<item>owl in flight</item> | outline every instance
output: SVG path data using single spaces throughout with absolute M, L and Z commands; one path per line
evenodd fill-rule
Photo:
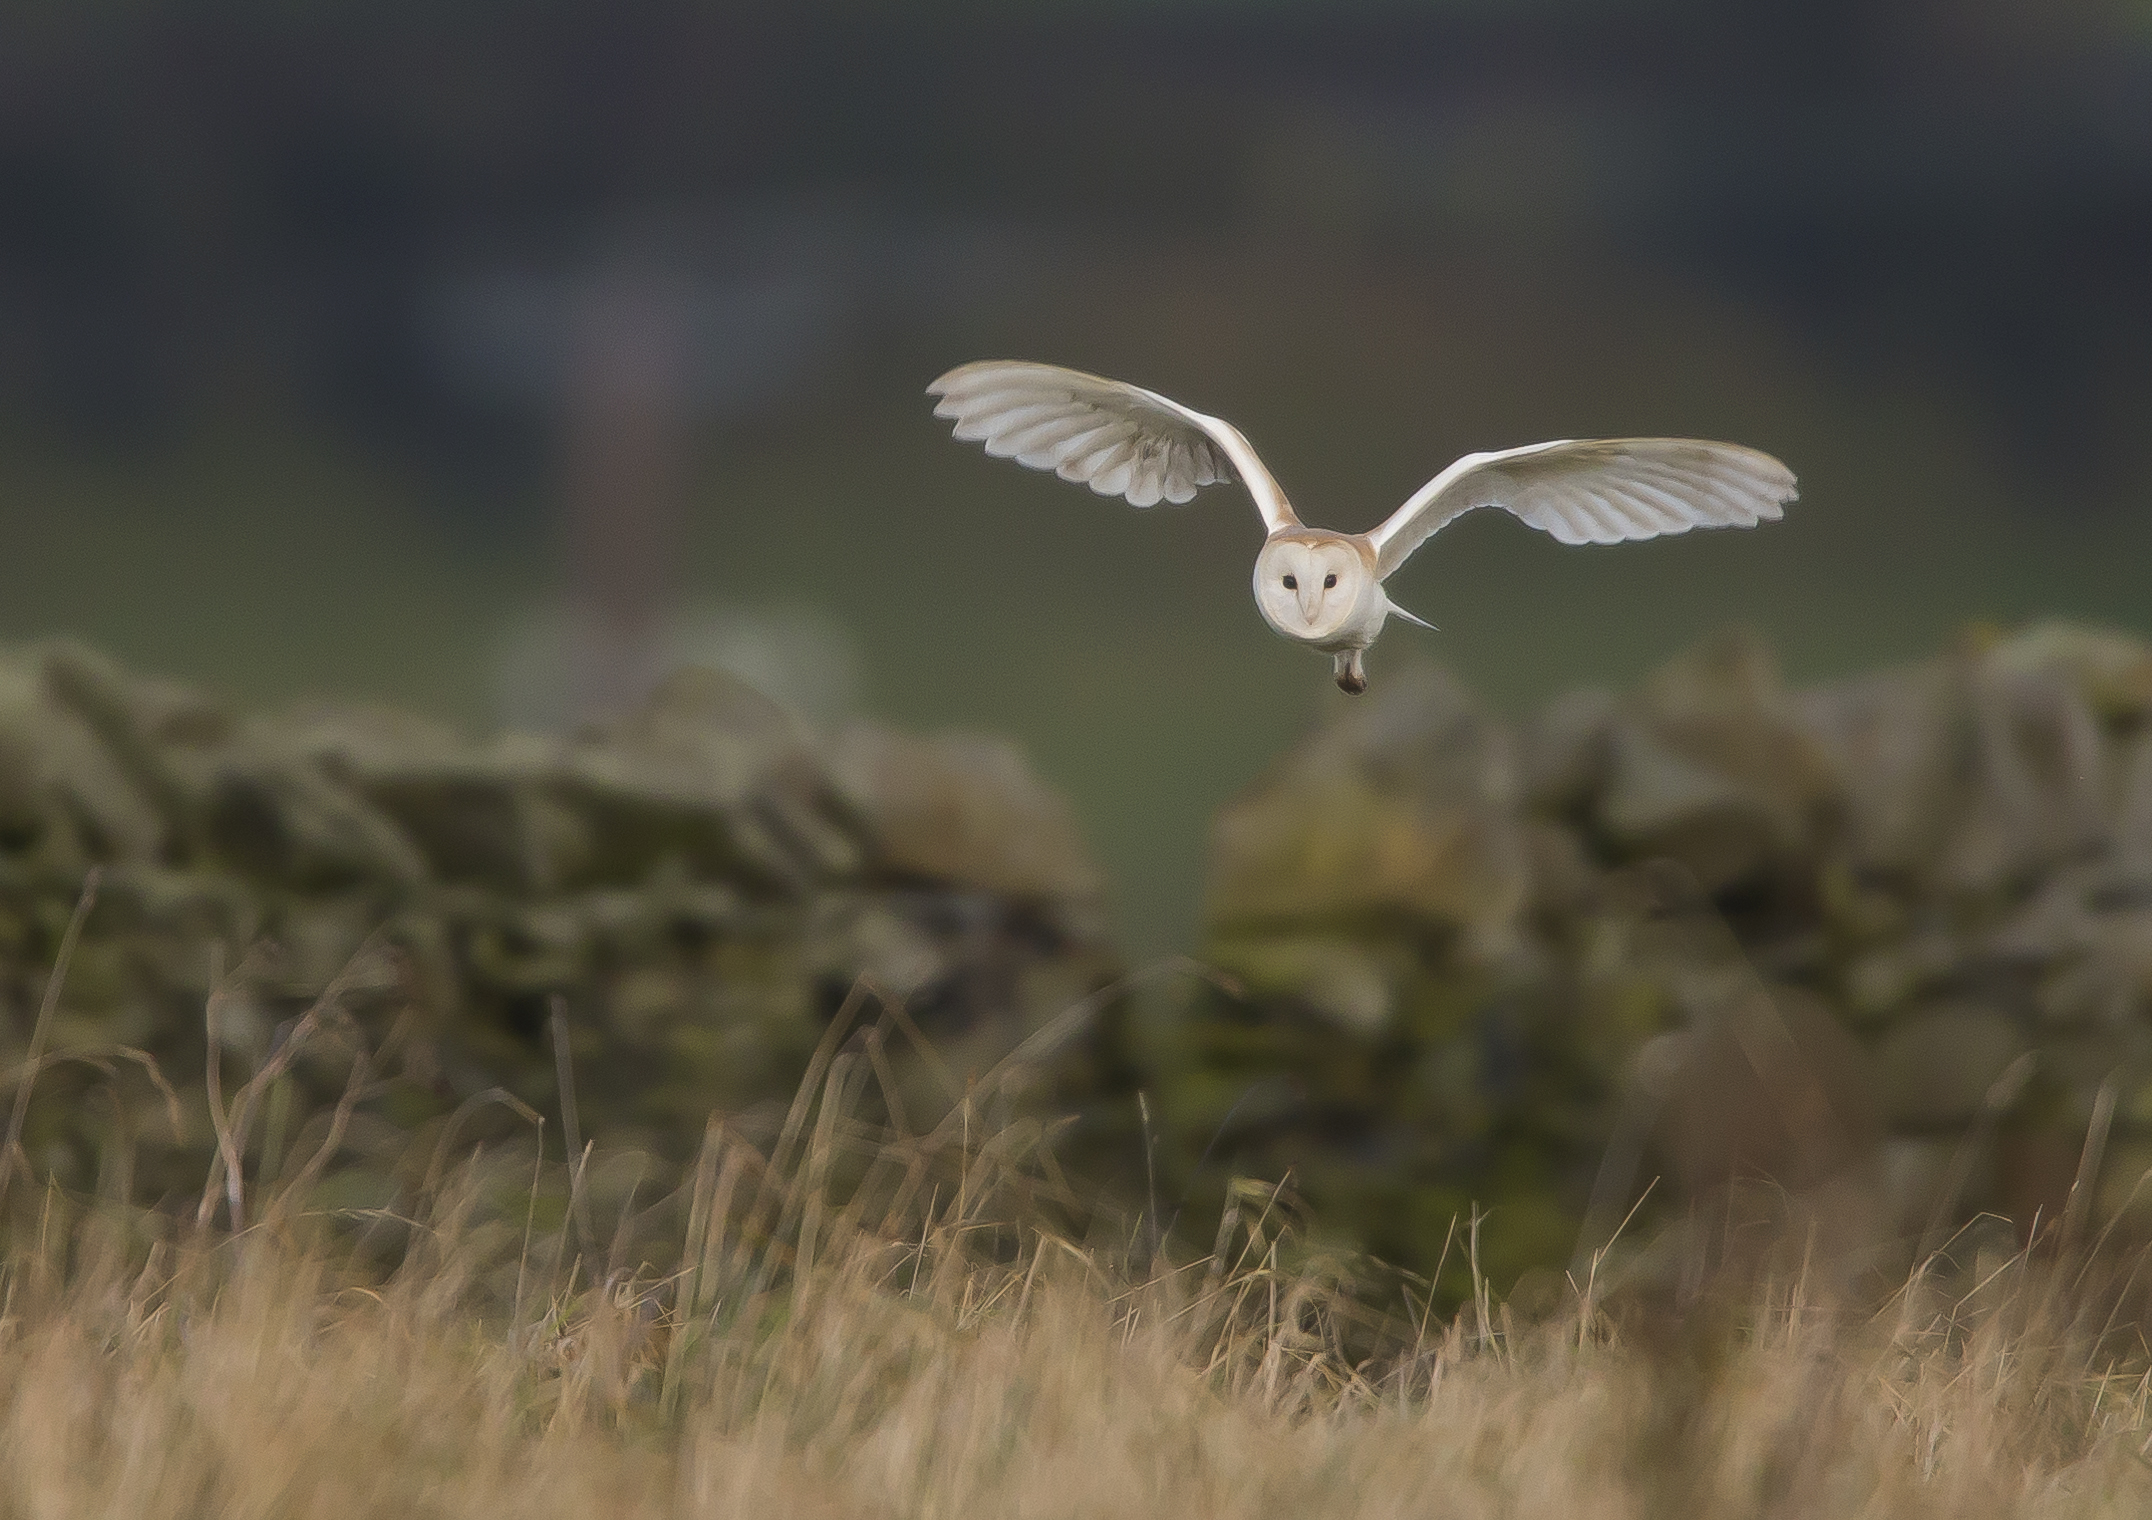
M 1382 584 L 1430 535 L 1468 510 L 1496 505 L 1566 544 L 1611 543 L 1685 532 L 1693 527 L 1746 527 L 1777 518 L 1796 495 L 1795 477 L 1777 458 L 1723 442 L 1677 439 L 1562 440 L 1464 456 L 1443 470 L 1371 532 L 1354 534 L 1304 526 L 1244 436 L 1232 425 L 1130 384 L 1042 363 L 983 360 L 952 369 L 927 387 L 959 440 L 984 442 L 985 450 L 1144 507 L 1189 501 L 1201 486 L 1238 479 L 1252 498 L 1268 534 L 1254 564 L 1254 594 L 1260 613 L 1276 633 L 1333 655 L 1337 685 L 1355 695 L 1367 689 L 1363 658 L 1390 614 L 1432 628 L 1390 600 Z

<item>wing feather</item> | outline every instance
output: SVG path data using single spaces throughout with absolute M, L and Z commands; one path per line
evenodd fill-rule
M 1187 502 L 1202 486 L 1237 479 L 1247 488 L 1269 532 L 1299 523 L 1280 488 L 1238 429 L 1139 387 L 1050 365 L 1010 361 L 981 361 L 948 371 L 927 388 L 938 400 L 935 415 L 955 421 L 954 436 L 961 441 L 982 442 L 987 453 L 1088 485 L 1100 495 L 1121 495 L 1138 507 Z
M 1040 408 L 1044 415 L 1010 428 L 992 441 L 999 445 L 999 455 L 1020 459 L 1049 450 L 1055 446 L 1093 430 L 1096 425 L 1094 419 L 1082 416 L 1071 416 L 1055 409 Z
M 1136 475 L 1133 445 L 1124 441 L 1107 454 L 1095 468 L 1089 483 L 1096 493 L 1107 496 L 1127 495 L 1130 491 Z
M 1087 482 L 1101 495 L 1118 494 L 1106 488 L 1099 477 L 1122 461 L 1129 442 L 1129 433 L 1123 429 L 1108 429 L 1090 443 L 1084 452 L 1065 461 L 1059 472 L 1064 478 Z
M 1614 494 L 1615 501 L 1633 519 L 1650 524 L 1656 533 L 1665 534 L 1677 533 L 1697 525 L 1680 505 L 1643 480 L 1625 482 Z
M 1052 444 L 1031 454 L 1017 455 L 1018 461 L 1032 467 L 1059 470 L 1072 459 L 1094 451 L 1104 440 L 1107 428 L 1090 419 L 1080 419 L 1078 426 Z
M 1439 474 L 1369 535 L 1378 555 L 1378 573 L 1386 578 L 1430 535 L 1468 510 L 1498 506 L 1565 544 L 1610 543 L 1685 532 L 1694 527 L 1744 527 L 1780 518 L 1797 493 L 1795 477 L 1773 456 L 1733 444 L 1685 439 L 1616 439 L 1549 442 L 1501 452 L 1466 455 Z

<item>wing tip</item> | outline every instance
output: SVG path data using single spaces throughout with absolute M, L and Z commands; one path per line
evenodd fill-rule
M 1784 518 L 1785 508 L 1801 499 L 1797 479 L 1780 464 L 1781 478 L 1773 483 L 1758 499 L 1756 513 L 1759 521 L 1779 521 Z
M 988 371 L 1013 367 L 1024 368 L 1049 368 L 1029 361 L 985 359 L 966 362 L 943 372 L 925 387 L 925 394 L 933 396 L 946 396 L 962 387 L 967 381 Z

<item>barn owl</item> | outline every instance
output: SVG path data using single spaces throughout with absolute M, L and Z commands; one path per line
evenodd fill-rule
M 1136 386 L 1048 364 L 982 360 L 950 370 L 927 387 L 958 440 L 983 442 L 988 454 L 1054 473 L 1140 507 L 1189 501 L 1201 486 L 1238 479 L 1252 498 L 1268 535 L 1254 563 L 1254 598 L 1274 632 L 1333 656 L 1335 680 L 1349 694 L 1367 689 L 1363 656 L 1391 615 L 1433 628 L 1389 599 L 1382 583 L 1432 534 L 1468 510 L 1495 505 L 1566 544 L 1607 543 L 1681 533 L 1698 526 L 1748 526 L 1777 518 L 1796 495 L 1795 478 L 1775 457 L 1734 444 L 1684 439 L 1561 440 L 1464 456 L 1439 473 L 1376 528 L 1356 534 L 1304 526 L 1246 438 L 1233 425 Z

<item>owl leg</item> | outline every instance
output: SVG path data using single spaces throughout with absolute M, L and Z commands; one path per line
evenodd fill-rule
M 1334 655 L 1334 674 L 1337 685 L 1346 693 L 1356 695 L 1366 692 L 1367 681 L 1363 663 L 1364 650 L 1352 649 Z

